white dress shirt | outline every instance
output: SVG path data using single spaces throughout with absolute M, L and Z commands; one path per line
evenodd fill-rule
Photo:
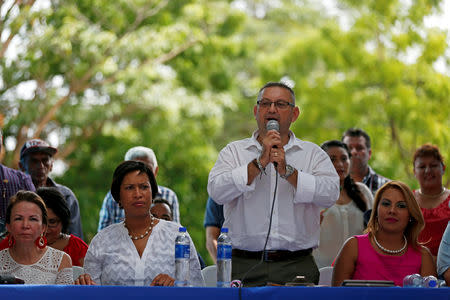
M 319 268 L 331 265 L 345 241 L 350 237 L 363 234 L 364 227 L 363 212 L 358 208 L 354 201 L 352 201 L 346 204 L 336 204 L 328 208 L 323 214 L 323 220 L 321 224 L 320 235 L 320 241 L 319 246 L 313 253 L 316 263 Z M 355 182 L 358 188 L 366 200 L 367 205 L 367 209 L 371 208 L 370 203 L 373 203 L 373 198 L 371 192 L 367 186 L 360 182 Z
M 339 178 L 329 157 L 320 147 L 312 143 L 297 139 L 291 131 L 289 142 L 284 146 L 286 163 L 294 167 L 298 172 L 297 188 L 278 175 L 278 184 L 273 215 L 272 227 L 268 243 L 267 250 L 288 250 L 293 251 L 317 247 L 319 238 L 320 224 L 320 213 L 321 207 L 331 207 L 339 197 Z M 224 213 L 225 221 L 222 227 L 228 227 L 234 248 L 252 251 L 262 251 L 269 226 L 270 212 L 274 194 L 277 175 L 272 163 L 266 166 L 266 174 L 258 175 L 251 184 L 247 185 L 248 177 L 247 164 L 261 155 L 262 147 L 256 139 L 258 133 L 254 132 L 251 138 L 233 142 L 227 145 L 220 153 L 217 161 L 209 174 L 208 187 L 208 193 L 218 204 L 224 204 Z
M 178 234 L 179 224 L 159 219 L 159 222 L 153 229 L 148 239 L 147 244 L 140 258 L 136 248 L 128 234 L 123 222 L 113 224 L 102 230 L 93 238 L 86 254 L 84 263 L 84 267 L 86 271 L 97 284 L 106 285 L 149 286 L 156 276 L 163 273 L 175 278 L 175 239 Z M 197 286 L 204 286 L 197 254 L 195 247 L 190 237 L 190 284 Z

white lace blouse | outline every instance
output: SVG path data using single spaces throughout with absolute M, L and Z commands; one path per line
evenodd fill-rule
M 178 233 L 179 224 L 162 220 L 160 220 L 158 224 L 154 227 L 148 239 L 147 244 L 143 252 L 142 257 L 140 257 L 134 244 L 128 235 L 128 231 L 122 222 L 111 225 L 100 231 L 92 240 L 85 257 L 84 266 L 85 270 L 97 284 L 108 285 L 149 286 L 154 278 L 159 274 L 163 273 L 175 278 L 175 239 Z M 191 238 L 189 236 L 191 249 L 190 254 L 190 284 L 194 286 L 202 286 L 204 285 L 196 250 Z
M 336 257 L 343 244 L 349 237 L 362 234 L 364 229 L 363 213 L 356 205 L 354 201 L 352 201 L 347 204 L 342 205 L 336 204 L 326 210 L 323 215 L 323 219 L 320 228 L 320 236 L 319 247 L 314 250 L 313 253 L 318 268 L 330 266 Z M 363 184 L 359 182 L 355 182 L 358 188 L 368 202 L 367 208 L 371 208 L 371 204 L 373 201 L 372 195 L 369 189 Z
M 72 268 L 65 268 L 60 271 L 58 271 L 60 265 L 64 254 L 62 251 L 49 247 L 47 249 L 43 256 L 35 263 L 30 265 L 25 265 L 17 263 L 11 256 L 8 249 L 0 250 L 0 275 L 12 275 L 25 281 L 25 284 L 64 284 L 68 285 L 73 284 L 73 277 Z

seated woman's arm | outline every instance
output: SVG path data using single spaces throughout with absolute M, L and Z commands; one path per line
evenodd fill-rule
M 428 248 L 424 247 L 422 247 L 421 251 L 422 255 L 421 264 L 420 275 L 424 277 L 430 275 L 437 276 L 436 267 L 436 265 L 433 257 L 431 253 Z
M 444 272 L 443 277 L 445 281 L 447 286 L 450 286 L 450 267 Z
M 61 284 L 70 285 L 74 283 L 73 279 L 73 275 L 71 258 L 65 252 L 64 254 L 59 267 L 55 283 L 57 284 Z
M 358 254 L 358 243 L 356 237 L 351 237 L 345 242 L 338 255 L 333 269 L 332 286 L 340 286 L 345 279 L 351 279 L 354 273 L 355 269 L 355 265 L 357 260 Z
M 86 273 L 79 276 L 79 278 L 75 280 L 75 285 L 95 285 L 101 282 L 100 279 L 102 272 L 102 264 L 103 260 L 101 247 L 98 245 L 102 243 L 101 242 L 96 235 L 92 240 L 85 255 L 84 260 L 84 268 Z

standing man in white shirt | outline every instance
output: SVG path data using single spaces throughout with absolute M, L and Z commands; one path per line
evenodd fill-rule
M 254 110 L 254 114 L 258 127 L 251 137 L 230 143 L 220 152 L 217 162 L 209 174 L 208 193 L 219 204 L 223 204 L 225 220 L 223 227 L 228 227 L 233 246 L 232 278 L 243 280 L 244 286 L 259 286 L 269 283 L 284 284 L 292 280 L 297 275 L 304 275 L 309 282 L 318 283 L 319 273 L 311 252 L 318 245 L 320 228 L 320 210 L 333 205 L 339 197 L 339 178 L 327 154 L 318 145 L 298 139 L 290 129 L 291 123 L 295 122 L 300 112 L 295 103 L 295 94 L 290 87 L 282 83 L 269 82 L 259 92 Z M 276 120 L 279 125 L 279 131 L 265 129 L 269 120 Z

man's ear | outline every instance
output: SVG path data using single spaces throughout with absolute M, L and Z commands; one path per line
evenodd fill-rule
M 54 160 L 53 157 L 50 157 L 50 160 L 49 173 L 52 171 L 53 167 Z
M 295 122 L 299 116 L 300 114 L 300 110 L 298 106 L 295 106 L 293 110 L 293 113 L 291 119 L 291 123 Z

